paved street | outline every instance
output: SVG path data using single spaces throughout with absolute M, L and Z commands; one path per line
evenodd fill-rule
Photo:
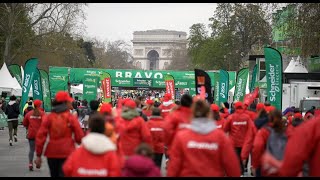
M 29 171 L 28 166 L 28 154 L 29 148 L 28 141 L 25 137 L 26 132 L 23 126 L 19 125 L 18 132 L 18 142 L 14 142 L 13 146 L 9 146 L 9 140 L 8 130 L 6 127 L 4 131 L 0 131 L 0 177 L 49 177 L 49 171 L 47 163 L 45 158 L 43 158 L 43 164 L 41 169 L 36 169 L 34 165 L 34 171 Z

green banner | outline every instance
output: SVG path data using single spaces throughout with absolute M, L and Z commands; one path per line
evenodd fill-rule
M 153 87 L 152 84 L 152 79 L 140 78 L 137 78 L 133 79 L 133 85 L 136 87 Z
M 44 70 L 38 70 L 40 71 L 41 83 L 42 90 L 43 96 L 43 105 L 44 109 L 46 112 L 50 112 L 51 110 L 51 98 L 49 82 L 49 78 L 48 73 Z
M 116 78 L 118 79 L 114 78 L 111 78 L 111 81 L 112 87 L 133 87 L 133 79 L 125 78 Z
M 4 112 L 0 112 L 0 128 L 7 127 L 7 117 Z
M 243 101 L 246 93 L 246 88 L 248 77 L 249 72 L 248 68 L 243 68 L 238 72 L 236 85 L 235 89 L 234 98 L 234 102 L 239 101 Z
M 33 83 L 34 73 L 36 72 L 38 63 L 38 59 L 36 58 L 32 58 L 28 60 L 27 60 L 24 67 L 24 76 L 22 90 L 22 96 L 20 106 L 20 112 L 23 113 L 23 111 L 22 111 L 24 106 L 27 101 L 29 92 L 32 84 Z
M 214 103 L 218 105 L 219 106 L 221 105 L 219 105 L 220 103 L 220 91 L 219 84 L 220 86 L 219 79 L 220 75 L 219 73 L 215 73 L 214 78 L 214 84 L 215 82 L 214 87 Z
M 97 91 L 98 79 L 95 77 L 89 76 L 85 76 L 83 87 L 83 99 L 86 99 L 89 103 L 92 100 L 96 100 L 97 98 Z
M 219 73 L 219 101 L 218 105 L 220 106 L 222 102 L 223 103 L 228 101 L 229 87 L 229 73 L 226 71 L 221 69 Z
M 12 76 L 16 78 L 20 85 L 21 87 L 22 85 L 22 75 L 21 68 L 20 66 L 16 64 L 13 64 L 8 67 L 8 68 Z
M 41 86 L 41 82 L 40 73 L 38 69 L 37 67 L 34 73 L 33 80 L 32 89 L 33 87 L 33 97 L 35 101 L 37 99 L 43 101 L 43 95 Z
M 228 71 L 229 77 L 229 90 L 230 90 L 235 86 L 236 80 L 236 72 L 234 71 Z
M 68 74 L 69 68 L 67 67 L 50 67 L 49 70 L 49 77 L 50 87 L 51 97 L 55 97 L 55 94 L 59 91 L 68 91 Z
M 271 105 L 275 106 L 277 109 L 281 110 L 282 108 L 282 70 L 283 72 L 282 65 L 282 58 L 281 53 L 277 50 L 269 47 L 265 47 L 264 50 L 265 59 L 266 67 L 267 84 L 268 100 Z
M 252 74 L 252 76 L 250 86 L 250 92 L 254 92 L 253 91 L 255 87 L 257 76 L 257 66 L 258 68 L 257 64 L 256 64 L 253 69 Z

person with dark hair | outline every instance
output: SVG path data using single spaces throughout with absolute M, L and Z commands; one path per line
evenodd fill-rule
M 267 126 L 265 126 L 258 131 L 254 140 L 253 148 L 252 153 L 252 162 L 253 170 L 261 169 L 260 170 L 261 176 L 265 176 L 269 174 L 263 169 L 264 166 L 261 160 L 263 156 L 266 151 L 268 140 L 272 130 L 273 131 L 275 132 L 279 135 L 283 133 L 285 133 L 288 138 L 290 135 L 285 125 L 282 120 L 282 112 L 278 110 L 274 110 L 269 113 L 268 117 L 269 121 Z
M 164 136 L 165 138 L 164 129 L 164 121 L 162 117 L 161 116 L 161 110 L 158 108 L 153 108 L 152 112 L 152 116 L 150 116 L 150 120 L 147 123 L 147 125 L 150 130 L 152 138 L 152 146 L 155 153 L 154 156 L 155 156 L 154 159 L 155 162 L 158 167 L 161 167 L 162 158 L 164 153 Z
M 3 111 L 4 112 L 5 112 L 7 104 L 6 101 L 5 97 L 2 96 L 1 98 L 2 104 L 1 108 Z
M 63 172 L 66 177 L 116 177 L 121 175 L 121 171 L 116 152 L 116 147 L 114 143 L 108 138 L 104 135 L 105 131 L 105 121 L 103 116 L 99 114 L 95 114 L 90 117 L 89 122 L 89 128 L 90 132 L 82 139 L 82 143 L 80 147 L 73 152 L 67 159 L 63 166 Z
M 25 104 L 23 108 L 23 112 L 28 108 L 29 104 L 30 101 L 32 105 L 33 106 L 33 97 L 29 97 L 29 99 Z M 35 107 L 33 107 L 33 108 L 34 108 Z
M 188 127 L 191 121 L 192 117 L 192 112 L 191 107 L 193 103 L 193 101 L 192 97 L 188 94 L 184 94 L 181 98 L 181 104 L 176 110 L 171 113 L 164 119 L 165 123 L 164 128 L 165 126 L 165 145 L 167 149 L 167 154 L 165 155 L 170 156 L 170 147 L 174 138 L 176 133 L 180 130 Z
M 221 103 L 220 116 L 224 119 L 225 119 L 230 115 L 229 110 L 225 105 L 226 103 L 228 107 L 228 103 L 226 101 L 225 103 Z
M 235 150 L 237 153 L 239 159 L 239 163 L 241 167 L 241 174 L 244 175 L 245 171 L 245 166 L 243 166 L 243 164 L 241 160 L 241 153 L 242 149 L 247 133 L 254 125 L 253 126 L 253 122 L 251 119 L 244 111 L 242 102 L 237 102 L 233 104 L 235 108 L 235 113 L 231 114 L 227 119 L 224 125 L 224 131 L 229 134 L 229 136 L 231 140 Z
M 88 127 L 89 112 L 90 112 L 89 110 L 88 103 L 86 99 L 85 98 L 82 102 L 81 106 L 77 108 L 77 110 L 78 120 L 84 132 L 86 132 Z
M 149 98 L 146 102 L 146 106 L 142 109 L 142 113 L 146 115 L 148 118 L 152 115 L 152 111 L 154 107 L 153 104 L 154 106 L 154 101 L 150 99 Z
M 40 128 L 41 123 L 44 118 L 45 114 L 40 108 L 42 103 L 43 102 L 37 99 L 34 102 L 34 106 L 35 108 L 26 114 L 23 120 L 23 124 L 26 128 L 28 132 L 27 137 L 29 144 L 29 168 L 30 171 L 33 171 L 33 160 L 35 149 L 35 140 L 37 133 Z
M 29 102 L 31 101 L 27 102 L 28 106 L 27 107 L 24 111 L 24 116 L 29 112 L 34 109 L 34 107 L 33 102 Z
M 14 141 L 16 142 L 18 141 L 17 138 L 18 118 L 20 113 L 19 105 L 16 102 L 16 95 L 15 97 L 14 95 L 10 97 L 10 101 L 6 107 L 5 114 L 6 114 L 8 119 L 7 120 L 9 131 L 9 144 L 11 147 L 13 142 L 12 138 L 12 134 L 13 132 Z
M 142 143 L 136 148 L 135 153 L 136 154 L 130 157 L 126 160 L 125 165 L 122 172 L 122 176 L 125 177 L 161 177 L 160 169 L 155 164 L 152 159 L 153 157 L 153 150 L 148 144 Z
M 193 118 L 190 125 L 190 128 L 178 132 L 173 141 L 170 153 L 170 157 L 167 176 L 170 177 L 186 177 L 190 176 L 197 177 L 223 177 L 227 176 L 236 177 L 240 177 L 240 168 L 236 154 L 228 137 L 224 133 L 223 131 L 217 129 L 216 124 L 211 117 L 211 110 L 209 104 L 201 99 L 197 99 L 193 105 Z
M 40 128 L 36 136 L 36 152 L 37 156 L 36 163 L 37 168 L 40 168 L 41 164 L 41 158 L 44 148 L 44 144 L 48 141 L 44 154 L 47 158 L 48 163 L 51 177 L 63 177 L 62 166 L 68 156 L 76 149 L 75 144 L 80 144 L 84 134 L 76 117 L 69 112 L 71 104 L 74 100 L 70 97 L 68 93 L 64 91 L 59 91 L 56 95 L 54 102 L 52 104 L 52 109 L 50 114 L 48 114 L 41 124 Z M 50 139 L 47 141 L 48 134 Z

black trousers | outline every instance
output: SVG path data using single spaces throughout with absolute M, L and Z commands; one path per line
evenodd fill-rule
M 67 158 L 47 158 L 48 164 L 50 171 L 51 178 L 52 177 L 64 177 L 62 167 L 66 159 Z
M 160 168 L 161 168 L 162 161 L 163 153 L 154 153 L 154 161 L 156 165 Z
M 241 155 L 242 148 L 240 147 L 235 147 L 235 150 L 238 157 L 241 169 L 241 174 L 243 175 L 244 174 L 244 170 L 247 169 L 248 159 L 246 161 L 246 166 L 245 166 L 242 164 Z

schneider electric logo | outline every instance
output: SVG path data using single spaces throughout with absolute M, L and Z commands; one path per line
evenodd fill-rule
M 280 77 L 279 73 L 280 74 L 278 70 L 279 69 L 278 67 L 276 71 L 274 64 L 273 66 L 273 64 L 269 64 L 270 72 L 267 74 L 269 74 L 269 78 L 271 83 L 270 83 L 271 85 L 270 92 L 269 92 L 271 96 L 270 95 L 270 100 L 271 102 L 275 102 L 277 98 L 276 97 L 277 93 L 280 93 L 280 89 L 279 85 L 280 83 L 279 81 Z
M 128 80 L 115 80 L 115 82 L 121 85 L 126 84 L 130 84 L 130 81 Z

